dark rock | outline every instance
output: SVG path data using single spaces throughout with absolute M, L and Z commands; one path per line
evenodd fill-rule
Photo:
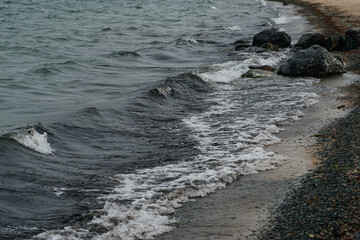
M 241 39 L 239 40 L 238 40 L 233 43 L 234 45 L 243 44 L 248 44 L 249 46 L 249 42 L 245 40 Z
M 278 74 L 292 76 L 304 76 L 321 77 L 334 74 L 339 74 L 345 72 L 343 63 L 337 59 L 330 55 L 330 54 L 325 48 L 315 45 L 307 49 L 302 50 L 296 53 L 282 65 L 278 68 Z
M 276 69 L 274 67 L 267 65 L 252 65 L 254 66 L 249 66 L 249 69 L 256 69 L 266 71 L 275 72 Z
M 334 56 L 332 56 L 338 60 L 344 65 L 344 63 L 340 56 L 336 56 L 338 55 Z
M 328 39 L 328 50 L 333 51 L 342 51 L 354 49 L 358 47 L 358 44 L 349 36 L 348 35 L 345 37 L 339 33 L 338 32 L 334 32 Z
M 272 29 L 265 30 L 257 34 L 253 37 L 253 41 L 252 45 L 255 46 L 260 47 L 266 43 L 270 43 L 276 45 L 281 48 L 285 48 L 290 46 L 291 42 L 291 37 L 287 34 L 285 32 L 281 32 L 274 28 Z
M 242 78 L 270 78 L 275 76 L 276 74 L 272 72 L 268 71 L 266 71 L 258 69 L 250 69 L 250 70 L 246 72 L 246 73 L 242 75 Z
M 314 45 L 318 45 L 324 47 L 324 48 L 328 48 L 328 43 L 327 39 L 325 35 L 320 33 L 305 33 L 307 34 L 303 34 L 299 40 L 295 45 L 295 48 L 299 48 L 303 49 L 308 48 Z
M 247 48 L 252 47 L 247 43 L 240 43 L 236 45 L 235 49 L 236 51 L 241 50 L 243 50 Z
M 266 43 L 262 45 L 261 48 L 267 49 L 271 51 L 279 51 L 279 50 L 278 46 L 271 43 Z
M 336 32 L 332 34 L 328 39 L 328 50 L 332 51 L 337 49 L 341 44 L 342 39 L 343 41 L 343 37 L 340 33 Z
M 349 30 L 346 33 L 346 37 L 348 37 L 352 39 L 359 47 L 360 45 L 360 28 L 353 28 Z

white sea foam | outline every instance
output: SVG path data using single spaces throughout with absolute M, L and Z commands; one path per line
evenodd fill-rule
M 271 18 L 271 19 L 274 23 L 279 25 L 284 24 L 290 23 L 299 18 L 298 16 L 290 16 L 286 15 L 282 15 L 277 18 Z
M 265 58 L 260 56 L 256 54 L 252 54 L 249 58 L 243 61 L 232 61 L 225 63 L 219 64 L 215 64 L 209 67 L 209 68 L 206 72 L 196 73 L 199 77 L 208 82 L 217 83 L 229 83 L 236 80 L 240 79 L 242 74 L 246 73 L 249 69 L 248 67 L 251 65 L 268 65 L 273 66 L 286 56 L 280 53 Z
M 242 30 L 239 26 L 235 25 L 234 26 L 230 26 L 224 27 L 222 28 L 234 31 L 241 31 Z
M 266 6 L 267 4 L 265 0 L 260 0 L 261 5 Z
M 179 39 L 178 38 L 177 44 L 182 45 L 189 45 L 189 46 L 194 44 L 198 44 L 198 42 L 195 38 L 189 37 L 184 37 Z
M 30 129 L 26 131 L 20 131 L 12 136 L 12 138 L 24 146 L 37 152 L 45 154 L 51 154 L 55 152 L 55 151 L 47 140 L 47 133 L 45 132 L 41 134 L 33 128 Z
M 217 8 L 215 6 L 211 5 L 209 5 L 210 8 L 216 10 Z

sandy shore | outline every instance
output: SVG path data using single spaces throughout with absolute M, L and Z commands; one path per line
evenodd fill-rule
M 326 7 L 333 8 L 344 13 L 350 16 L 353 16 L 357 18 L 360 17 L 360 1 L 356 0 L 304 0 L 304 1 L 312 3 L 316 3 L 324 5 Z
M 290 0 L 287 2 L 303 7 L 303 12 L 307 15 L 310 20 L 318 22 L 318 24 L 323 25 L 322 32 L 330 34 L 335 31 L 343 33 L 350 28 L 355 27 L 360 27 L 360 1 L 356 0 Z

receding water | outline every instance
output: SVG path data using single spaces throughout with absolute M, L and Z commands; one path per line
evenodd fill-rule
M 283 7 L 280 3 L 248 0 L 211 0 L 193 1 L 153 0 L 107 0 L 69 1 L 29 0 L 19 1 L 3 0 L 0 6 L 0 239 L 149 239 L 171 229 L 175 220 L 171 214 L 190 198 L 204 196 L 225 186 L 240 176 L 274 168 L 281 164 L 282 157 L 264 150 L 264 146 L 281 141 L 275 135 L 285 125 L 297 120 L 302 114 L 301 109 L 315 103 L 317 96 L 312 85 L 318 79 L 292 79 L 281 77 L 262 79 L 242 79 L 241 75 L 247 71 L 249 65 L 266 64 L 275 66 L 287 55 L 287 51 L 259 54 L 243 51 L 235 52 L 233 42 L 241 39 L 250 43 L 254 34 L 272 26 L 282 28 L 295 39 L 309 27 L 304 19 L 296 16 L 294 6 Z

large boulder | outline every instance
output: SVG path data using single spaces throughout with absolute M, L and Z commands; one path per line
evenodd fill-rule
M 334 74 L 340 74 L 345 72 L 343 63 L 339 59 L 335 58 L 324 48 L 317 45 L 311 47 L 300 51 L 296 53 L 282 65 L 278 68 L 278 74 L 290 76 L 302 76 L 321 77 Z
M 328 47 L 328 43 L 327 38 L 324 34 L 318 33 L 305 33 L 307 34 L 303 34 L 299 40 L 295 45 L 296 48 L 306 49 L 314 45 L 318 45 L 323 47 L 326 48 Z
M 272 43 L 270 44 L 276 45 L 281 48 L 285 48 L 290 46 L 291 44 L 291 37 L 287 34 L 276 29 L 272 28 L 272 29 L 265 30 L 257 34 L 253 37 L 253 41 L 252 45 L 255 46 L 260 47 L 267 43 Z
M 351 28 L 353 29 L 349 29 L 346 33 L 346 37 L 348 37 L 352 39 L 359 47 L 360 45 L 360 28 Z

